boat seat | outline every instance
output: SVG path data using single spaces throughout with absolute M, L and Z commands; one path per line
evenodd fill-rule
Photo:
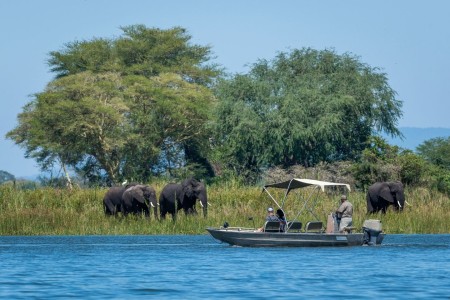
M 288 228 L 288 232 L 300 232 L 300 231 L 302 228 L 302 223 L 298 221 L 289 221 L 287 227 Z
M 280 222 L 278 221 L 266 221 L 266 222 L 264 226 L 264 232 L 280 232 Z
M 311 221 L 307 223 L 305 228 L 305 232 L 316 232 L 320 233 L 323 232 L 323 223 L 320 221 Z

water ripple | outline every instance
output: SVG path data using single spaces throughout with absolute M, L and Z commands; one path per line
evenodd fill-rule
M 379 247 L 321 248 L 250 248 L 232 247 L 212 241 L 210 237 L 206 236 L 111 236 L 27 237 L 0 237 L 0 297 L 9 299 L 58 298 L 132 299 L 154 297 L 169 299 L 196 299 L 200 298 L 243 299 L 279 298 L 288 299 L 310 298 L 371 299 L 409 299 L 449 298 L 450 292 L 450 235 L 388 235 L 383 245 Z

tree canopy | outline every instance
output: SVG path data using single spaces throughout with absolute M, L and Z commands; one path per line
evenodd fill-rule
M 313 166 L 319 163 L 359 159 L 365 148 L 370 147 L 373 136 L 383 131 L 393 136 L 401 136 L 396 124 L 401 116 L 402 102 L 396 98 L 396 92 L 389 86 L 386 74 L 361 62 L 359 58 L 347 53 L 340 55 L 332 50 L 297 49 L 279 54 L 272 60 L 258 60 L 248 73 L 222 77 L 222 70 L 211 62 L 211 47 L 193 44 L 185 29 L 177 27 L 166 30 L 135 25 L 121 28 L 124 34 L 114 39 L 97 38 L 67 43 L 62 50 L 50 52 L 48 64 L 55 77 L 42 92 L 36 93 L 18 116 L 19 124 L 6 135 L 26 150 L 26 156 L 35 158 L 43 169 L 51 169 L 54 164 L 75 169 L 83 178 L 94 181 L 104 177 L 110 182 L 118 182 L 124 179 L 147 182 L 152 176 L 188 170 L 193 174 L 214 175 L 210 162 L 216 166 L 216 171 L 226 170 L 250 180 L 267 168 L 278 166 L 286 168 L 294 165 Z
M 435 165 L 450 171 L 450 137 L 438 137 L 426 141 L 421 144 L 417 147 L 417 152 L 429 162 Z
M 184 153 L 186 162 L 190 159 L 189 155 L 195 155 L 197 159 L 205 156 L 204 150 L 207 145 L 207 130 L 205 125 L 209 118 L 209 109 L 215 102 L 212 92 L 207 88 L 220 73 L 215 64 L 207 64 L 211 58 L 210 46 L 192 45 L 185 29 L 177 27 L 167 30 L 136 25 L 122 28 L 124 34 L 116 39 L 95 39 L 88 41 L 77 41 L 66 44 L 63 50 L 50 53 L 49 66 L 56 76 L 43 92 L 37 93 L 18 117 L 20 124 L 6 135 L 25 148 L 27 156 L 36 158 L 42 168 L 47 168 L 56 162 L 73 167 L 83 172 L 83 176 L 95 176 L 103 171 L 113 183 L 124 178 L 146 180 L 157 170 L 166 170 L 171 161 L 167 145 L 189 150 Z
M 401 114 L 402 102 L 396 98 L 396 92 L 389 86 L 386 74 L 359 61 L 359 58 L 348 54 L 339 55 L 330 49 L 321 51 L 305 48 L 277 55 L 272 61 L 260 60 L 255 63 L 248 74 L 237 74 L 226 80 L 220 81 L 216 89 L 216 95 L 220 102 L 216 111 L 216 135 L 214 140 L 217 146 L 219 159 L 229 168 L 244 176 L 249 172 L 258 172 L 264 168 L 277 165 L 286 167 L 298 164 L 310 166 L 322 161 L 352 160 L 357 159 L 373 134 L 383 131 L 393 136 L 401 135 L 396 126 Z

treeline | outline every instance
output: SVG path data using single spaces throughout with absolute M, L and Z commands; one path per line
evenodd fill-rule
M 35 159 L 43 170 L 51 170 L 58 166 L 64 171 L 66 184 L 72 185 L 72 170 L 85 185 L 108 185 L 124 181 L 151 182 L 155 177 L 180 178 L 191 176 L 211 180 L 237 179 L 245 183 L 254 183 L 268 176 L 271 170 L 280 169 L 286 172 L 296 167 L 313 168 L 331 165 L 351 165 L 351 169 L 339 171 L 351 173 L 357 186 L 364 186 L 374 180 L 401 180 L 408 184 L 417 184 L 432 180 L 443 190 L 450 190 L 448 159 L 437 160 L 431 155 L 437 144 L 424 145 L 420 155 L 389 146 L 377 136 L 382 132 L 395 136 L 401 136 L 396 124 L 402 115 L 402 102 L 388 83 L 387 75 L 363 62 L 356 56 L 349 53 L 339 54 L 332 50 L 298 49 L 280 53 L 271 60 L 257 60 L 246 74 L 227 74 L 214 61 L 211 47 L 191 43 L 191 37 L 184 28 L 177 27 L 166 30 L 136 25 L 122 28 L 123 34 L 115 38 L 95 38 L 91 40 L 69 42 L 60 50 L 49 53 L 48 65 L 55 76 L 43 91 L 37 93 L 18 116 L 18 125 L 6 135 L 26 150 L 27 156 Z

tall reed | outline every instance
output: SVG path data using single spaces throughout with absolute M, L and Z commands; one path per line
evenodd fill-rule
M 263 224 L 267 206 L 276 206 L 260 187 L 241 187 L 233 183 L 208 186 L 209 209 L 207 219 L 200 214 L 195 216 L 186 216 L 182 213 L 178 213 L 176 222 L 173 222 L 170 216 L 160 221 L 154 219 L 153 213 L 149 219 L 142 216 L 116 217 L 104 216 L 102 199 L 107 189 L 66 190 L 45 188 L 31 191 L 17 190 L 10 186 L 0 186 L 0 235 L 99 235 L 160 234 L 206 234 L 205 228 L 211 226 L 219 226 L 226 222 L 232 226 L 259 227 Z M 350 193 L 349 200 L 354 205 L 354 225 L 360 229 L 365 219 L 381 219 L 385 233 L 450 233 L 450 201 L 448 197 L 439 193 L 423 189 L 405 190 L 408 203 L 403 212 L 399 213 L 389 210 L 386 214 L 366 215 L 365 193 L 355 192 Z M 339 204 L 339 193 L 331 194 L 319 193 L 314 208 L 315 214 L 326 224 L 326 215 L 335 210 Z M 288 219 L 292 219 L 303 206 L 301 202 L 286 202 L 285 209 Z M 298 219 L 304 223 L 315 218 L 305 207 Z M 162 182 L 154 185 L 158 195 L 163 186 Z M 282 199 L 283 193 L 275 193 L 275 199 Z M 300 196 L 306 197 L 305 191 L 300 191 Z

